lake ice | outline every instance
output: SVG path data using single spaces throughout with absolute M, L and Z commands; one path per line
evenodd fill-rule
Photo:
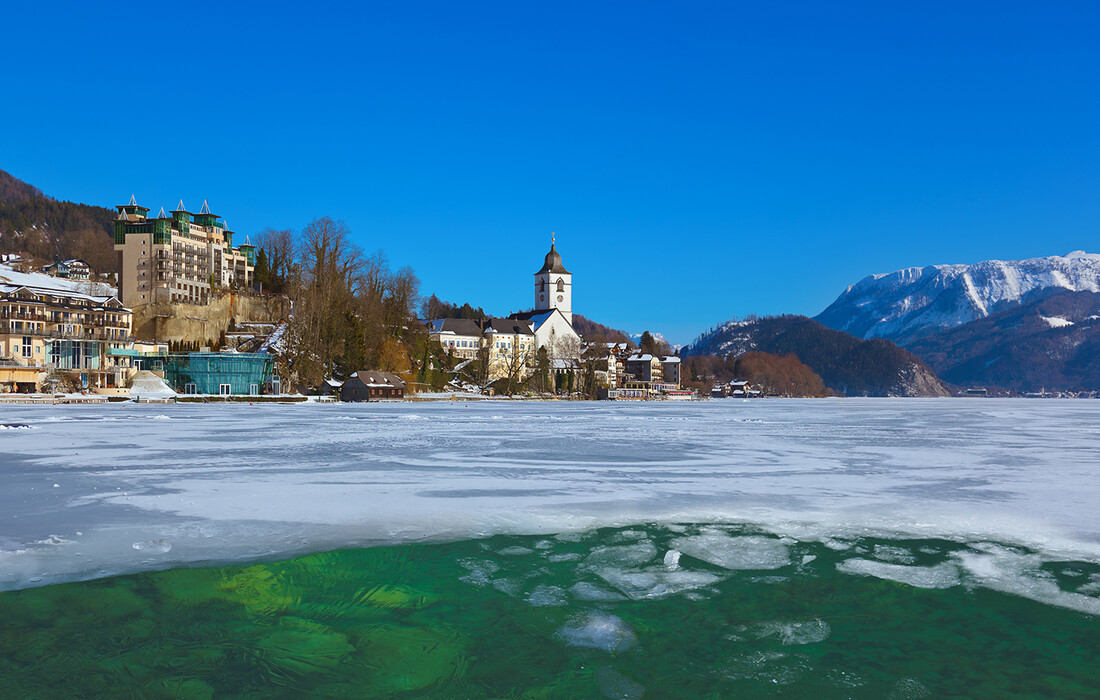
M 975 399 L 841 399 L 653 403 L 451 402 L 381 404 L 4 406 L 1 423 L 18 425 L 0 431 L 0 590 L 153 569 L 284 557 L 339 548 L 513 534 L 561 534 L 602 526 L 749 523 L 778 538 L 728 538 L 719 531 L 681 538 L 684 553 L 729 569 L 767 569 L 787 564 L 784 541 L 814 540 L 841 551 L 861 536 L 944 538 L 974 544 L 973 552 L 941 570 L 911 566 L 904 551 L 856 551 L 839 570 L 927 587 L 954 586 L 962 580 L 1093 613 L 1099 599 L 1057 590 L 1036 574 L 1038 559 L 1100 561 L 1100 402 Z M 657 586 L 695 586 L 674 564 L 654 582 L 630 579 L 630 562 L 608 561 L 602 571 L 631 596 Z M 611 554 L 629 558 L 629 546 Z

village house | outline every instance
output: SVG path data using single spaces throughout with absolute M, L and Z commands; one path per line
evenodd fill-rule
M 632 355 L 625 360 L 625 377 L 622 385 L 636 389 L 644 386 L 652 396 L 680 394 L 680 358 L 675 356 L 662 356 L 646 353 Z
M 489 375 L 491 380 L 509 378 L 517 380 L 526 379 L 535 362 L 537 337 L 527 322 L 511 318 L 506 319 L 489 319 L 485 324 L 484 339 L 488 349 Z
M 51 276 L 65 279 L 78 280 L 87 280 L 91 278 L 92 272 L 90 265 L 85 261 L 81 259 L 69 259 L 62 261 L 57 261 L 42 268 L 43 272 Z
M 340 400 L 344 402 L 360 402 L 387 399 L 400 399 L 404 397 L 405 389 L 405 383 L 397 376 L 388 372 L 363 370 L 355 373 L 340 387 L 339 394 Z

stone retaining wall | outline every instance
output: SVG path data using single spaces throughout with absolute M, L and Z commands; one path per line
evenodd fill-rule
M 158 302 L 136 307 L 133 314 L 133 334 L 138 340 L 164 342 L 198 342 L 203 345 L 214 345 L 224 331 L 228 330 L 231 322 L 281 323 L 288 317 L 291 305 L 289 299 L 282 297 L 239 296 L 231 294 L 218 298 L 206 305 Z

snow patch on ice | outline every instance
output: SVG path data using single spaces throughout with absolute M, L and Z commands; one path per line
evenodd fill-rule
M 554 607 L 565 606 L 568 602 L 568 598 L 565 591 L 561 587 L 550 585 L 539 585 L 536 589 L 529 594 L 527 598 L 527 602 L 534 607 Z
M 759 536 L 749 536 L 737 537 L 717 532 L 712 532 L 694 536 L 674 539 L 671 543 L 672 547 L 687 555 L 729 570 L 770 570 L 780 568 L 791 563 L 790 555 L 786 546 L 777 539 Z
M 975 583 L 987 588 L 1042 603 L 1075 610 L 1090 615 L 1100 615 L 1100 599 L 1079 593 L 1062 590 L 1051 576 L 1039 568 L 1042 562 L 1040 555 L 1021 553 L 1012 549 L 992 544 L 981 544 L 975 546 L 986 551 L 967 551 L 955 553 L 954 557 L 967 572 Z
M 628 597 L 634 600 L 660 598 L 712 585 L 723 579 L 719 576 L 708 572 L 681 570 L 671 571 L 663 569 L 636 570 L 632 571 L 617 569 L 602 569 L 595 572 L 601 578 Z
M 934 589 L 946 589 L 960 584 L 957 566 L 950 564 L 942 564 L 931 567 L 909 566 L 855 558 L 838 563 L 836 569 L 844 573 L 869 576 L 894 581 L 916 587 Z
M 632 567 L 644 565 L 654 559 L 657 554 L 657 548 L 652 542 L 646 541 L 634 545 L 598 547 L 591 552 L 585 560 L 585 566 L 592 568 L 611 567 Z
M 565 625 L 559 629 L 558 636 L 570 646 L 593 648 L 615 655 L 627 651 L 635 645 L 637 640 L 633 628 L 616 616 L 598 611 L 592 611 L 575 616 Z

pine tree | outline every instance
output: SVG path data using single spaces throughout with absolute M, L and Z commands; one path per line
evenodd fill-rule
M 256 284 L 261 291 L 265 288 L 270 289 L 271 273 L 267 256 L 265 250 L 261 247 L 259 250 L 254 271 L 254 280 Z

